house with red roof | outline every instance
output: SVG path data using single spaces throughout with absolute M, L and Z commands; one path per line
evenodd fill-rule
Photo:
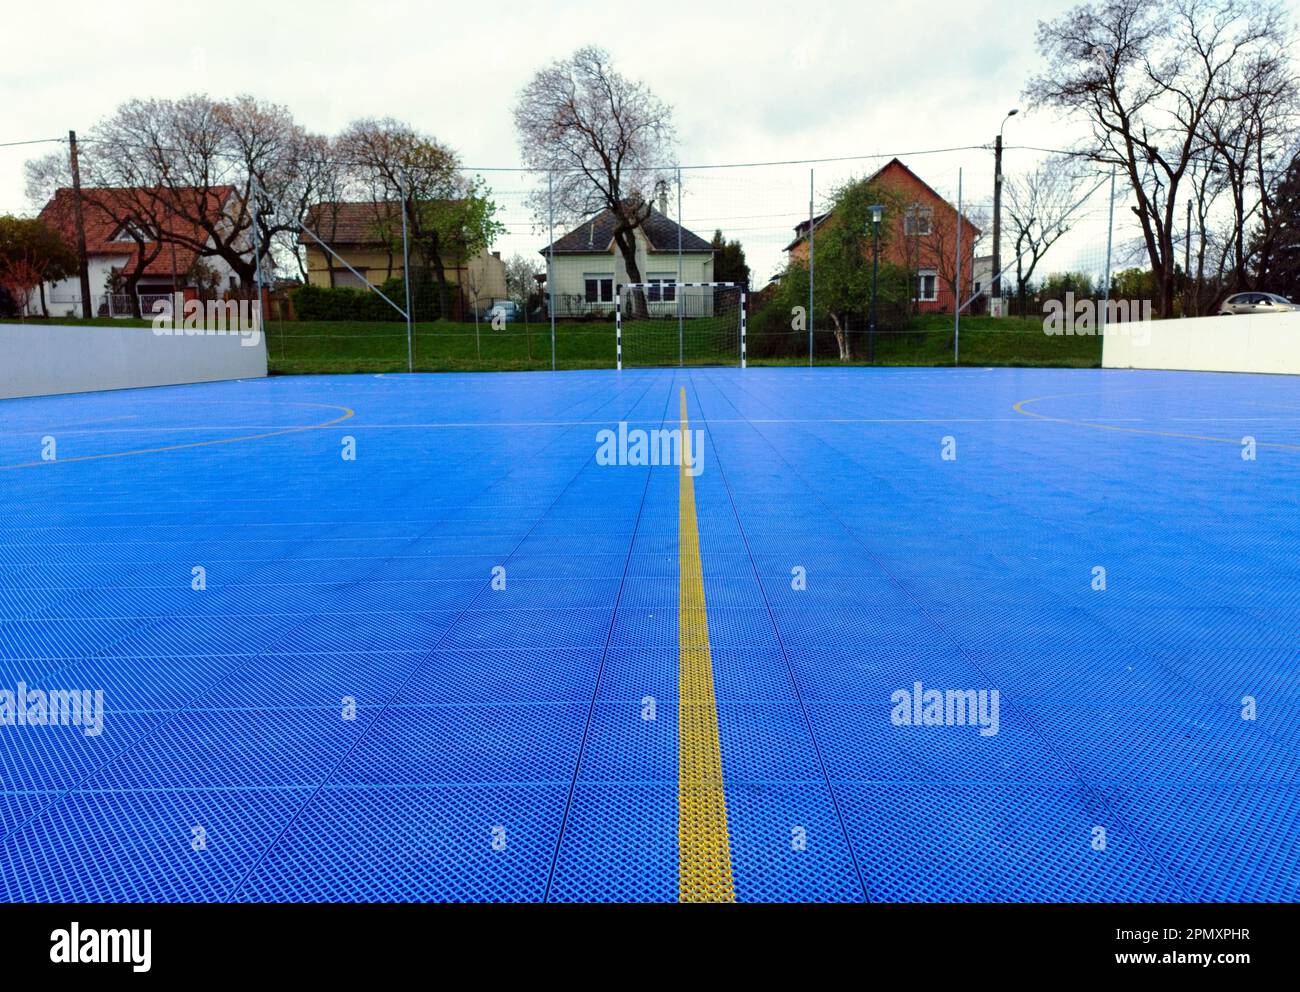
M 179 215 L 167 205 L 170 197 L 187 196 L 204 201 L 198 204 L 205 215 L 217 220 L 237 208 L 233 185 L 206 189 L 156 191 L 144 188 L 85 188 L 80 191 L 93 315 L 128 316 L 136 311 L 133 297 L 140 301 L 140 313 L 149 315 L 153 301 L 179 291 L 194 295 L 217 295 L 240 288 L 238 278 L 225 260 L 216 255 L 205 255 L 200 246 L 211 244 L 211 239 L 199 225 Z M 57 232 L 75 252 L 77 243 L 74 190 L 61 187 L 39 213 L 39 219 Z M 55 316 L 80 316 L 82 312 L 79 274 L 43 286 L 48 311 Z
M 975 249 L 983 233 L 964 212 L 959 219 L 957 209 L 919 176 L 895 157 L 866 179 L 867 183 L 889 192 L 902 209 L 887 213 L 881 223 L 890 229 L 882 237 L 881 259 L 907 271 L 913 288 L 912 303 L 917 312 L 951 312 L 955 308 L 954 291 L 960 296 L 960 304 L 964 307 L 975 293 Z M 791 263 L 807 265 L 809 250 L 809 221 L 805 220 L 794 226 L 795 237 L 785 248 Z M 824 228 L 837 222 L 832 210 L 812 218 L 813 243 Z M 960 248 L 960 277 L 957 270 L 958 244 Z

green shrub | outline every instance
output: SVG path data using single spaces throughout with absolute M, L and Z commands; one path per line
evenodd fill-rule
M 370 290 L 346 287 L 332 288 L 304 285 L 296 288 L 290 293 L 298 320 L 321 321 L 374 321 L 390 322 L 402 318 L 384 299 Z M 438 319 L 440 312 L 437 287 L 432 281 L 418 280 L 413 284 L 412 307 L 415 321 L 429 321 Z M 405 307 L 404 279 L 395 277 L 385 281 L 379 288 L 390 299 L 400 307 Z

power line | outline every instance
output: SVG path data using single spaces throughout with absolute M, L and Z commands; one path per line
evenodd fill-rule
M 972 145 L 816 158 L 722 163 L 646 165 L 646 171 L 677 169 L 698 170 L 754 168 L 875 160 L 951 153 L 963 151 L 990 151 L 989 144 Z M 491 166 L 459 165 L 457 171 L 468 173 L 497 172 L 547 174 L 582 173 L 581 169 Z M 88 136 L 81 139 L 82 143 L 106 144 L 121 148 L 137 148 L 156 153 L 185 154 L 184 149 L 139 142 L 132 142 Z M 335 165 L 360 167 L 373 166 L 373 162 L 345 158 L 327 157 L 322 160 Z M 225 157 L 238 160 L 240 156 L 229 153 L 213 152 L 212 157 Z M 41 139 L 65 141 L 67 139 Z

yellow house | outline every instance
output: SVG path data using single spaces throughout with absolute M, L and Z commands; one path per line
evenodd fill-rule
M 385 280 L 403 275 L 400 205 L 389 201 L 363 202 L 330 201 L 316 204 L 309 210 L 306 224 L 369 283 L 380 286 Z M 483 310 L 494 302 L 508 297 L 505 266 L 498 252 L 483 249 L 468 259 L 443 256 L 446 280 L 457 288 L 453 295 L 453 318 L 458 319 L 474 309 Z M 305 251 L 308 284 L 324 288 L 364 288 L 363 281 L 336 258 L 324 251 L 314 239 L 304 233 L 297 240 Z
M 635 253 L 650 312 L 661 317 L 677 312 L 679 304 L 687 316 L 702 316 L 712 312 L 714 293 L 697 285 L 713 281 L 714 251 L 712 244 L 667 217 L 661 208 L 651 208 L 646 219 L 634 233 Z M 618 218 L 607 208 L 538 252 L 551 260 L 554 305 L 558 317 L 613 312 L 616 288 L 630 281 L 621 253 L 612 238 Z

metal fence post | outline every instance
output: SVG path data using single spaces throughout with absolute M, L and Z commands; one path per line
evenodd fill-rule
M 250 194 L 252 214 L 251 219 L 251 228 L 253 251 L 254 279 L 257 297 L 257 322 L 260 330 L 265 327 L 262 317 L 262 289 L 260 249 L 258 226 L 258 212 L 257 207 L 258 185 L 255 179 L 250 175 Z
M 1103 336 L 1108 322 L 1111 285 L 1111 270 L 1115 192 L 1115 168 L 1112 167 L 1110 180 L 1108 218 L 1108 231 L 1105 268 L 1105 293 L 1100 323 Z
M 616 285 L 615 290 L 616 316 L 616 367 L 619 372 L 622 368 L 621 314 L 621 287 Z
M 960 318 L 962 294 L 961 280 L 962 264 L 962 229 L 964 224 L 962 198 L 962 171 L 959 167 L 957 215 L 956 250 L 956 271 L 954 301 L 954 366 L 959 365 L 959 346 Z
M 741 368 L 745 369 L 747 365 L 746 338 L 747 299 L 746 291 L 742 283 L 740 290 L 740 350 Z
M 404 184 L 399 176 L 398 182 L 402 200 L 401 206 L 403 250 L 403 269 L 405 293 L 406 322 L 408 345 L 408 373 L 413 373 L 413 328 L 409 258 L 408 229 L 406 212 L 407 206 L 407 190 L 410 183 Z
M 674 292 L 679 328 L 679 367 L 684 366 L 684 321 L 682 285 L 683 277 L 682 233 L 683 229 L 681 171 L 679 166 L 676 171 L 677 197 L 677 284 Z
M 809 302 L 807 318 L 808 336 L 808 357 L 809 367 L 813 367 L 814 361 L 814 262 L 814 211 L 815 193 L 814 170 L 810 168 L 809 205 L 808 252 L 809 266 Z
M 553 259 L 554 231 L 553 171 L 548 171 L 548 212 L 549 240 L 547 254 L 548 311 L 550 319 L 552 372 L 556 370 L 556 344 L 554 276 Z

